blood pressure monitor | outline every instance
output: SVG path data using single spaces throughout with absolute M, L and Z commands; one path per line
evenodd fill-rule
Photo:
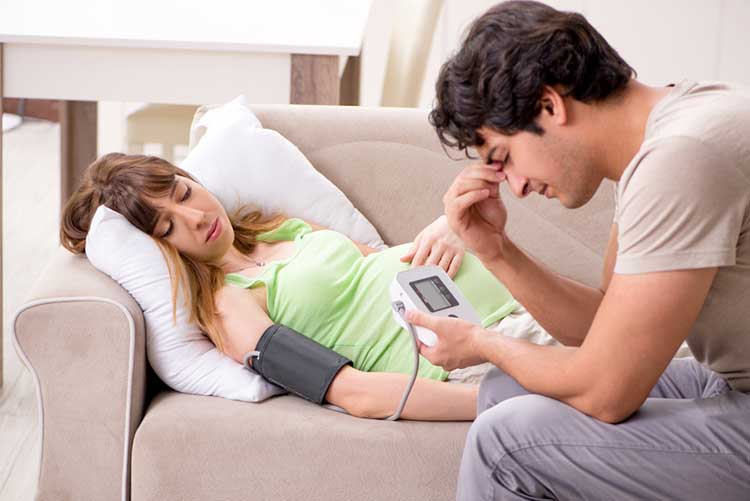
M 443 317 L 461 318 L 470 322 L 480 324 L 481 320 L 469 302 L 442 268 L 432 265 L 412 268 L 398 273 L 391 284 L 390 290 L 394 317 L 398 324 L 408 330 L 408 326 L 399 309 L 401 302 L 404 309 L 415 309 L 430 314 Z M 430 330 L 419 326 L 415 326 L 417 336 L 421 342 L 428 346 L 434 346 L 437 342 L 437 335 Z

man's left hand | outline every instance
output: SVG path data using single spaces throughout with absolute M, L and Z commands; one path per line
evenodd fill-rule
M 408 310 L 406 314 L 406 320 L 416 326 L 424 327 L 432 331 L 437 335 L 438 341 L 434 346 L 429 347 L 419 342 L 420 353 L 433 364 L 441 367 L 447 371 L 479 364 L 486 361 L 481 352 L 479 341 L 493 333 L 487 331 L 480 326 L 459 318 L 445 318 L 427 314 L 417 310 Z
M 440 266 L 450 278 L 454 278 L 461 265 L 465 252 L 464 244 L 458 236 L 453 232 L 448 224 L 446 216 L 443 215 L 429 225 L 418 234 L 409 252 L 400 258 L 402 262 L 411 262 L 412 266 L 433 265 Z

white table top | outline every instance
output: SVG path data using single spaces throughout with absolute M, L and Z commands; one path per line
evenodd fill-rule
M 347 56 L 359 54 L 372 2 L 378 0 L 0 0 L 0 42 L 28 44 L 78 45 L 106 47 L 186 49 L 275 53 L 288 53 Z

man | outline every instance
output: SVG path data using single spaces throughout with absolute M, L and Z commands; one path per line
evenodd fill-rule
M 440 319 L 413 310 L 409 320 L 437 332 L 439 342 L 433 347 L 420 346 L 424 357 L 448 370 L 489 361 L 496 367 L 484 379 L 479 391 L 478 416 L 468 435 L 458 481 L 458 500 L 492 499 L 750 499 L 750 94 L 734 86 L 686 81 L 665 88 L 649 87 L 634 80 L 634 71 L 581 15 L 557 11 L 540 3 L 519 1 L 499 4 L 474 22 L 459 52 L 442 67 L 437 86 L 437 101 L 430 118 L 444 144 L 462 149 L 475 148 L 482 162 L 465 168 L 444 196 L 446 216 L 453 230 L 562 346 L 533 345 L 456 319 Z M 605 177 L 617 182 L 615 218 L 605 258 L 602 285 L 596 290 L 555 274 L 515 245 L 505 232 L 506 212 L 497 190 L 504 181 L 519 198 L 534 193 L 556 198 L 566 208 L 577 208 L 589 201 Z M 685 338 L 697 360 L 671 358 Z

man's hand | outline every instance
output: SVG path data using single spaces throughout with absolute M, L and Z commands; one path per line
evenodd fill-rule
M 453 278 L 459 270 L 465 252 L 463 242 L 451 229 L 448 224 L 446 216 L 442 216 L 421 231 L 416 237 L 412 247 L 407 254 L 400 258 L 402 262 L 411 262 L 412 266 L 431 265 L 437 265 L 444 269 L 449 277 Z
M 456 178 L 444 196 L 443 201 L 448 222 L 453 231 L 459 236 L 466 246 L 474 252 L 482 261 L 487 262 L 500 257 L 505 236 L 505 227 L 507 219 L 507 212 L 499 194 L 499 183 L 505 180 L 505 174 L 492 165 L 482 164 L 475 164 L 465 168 Z
M 405 319 L 416 326 L 421 326 L 433 331 L 437 335 L 438 341 L 433 347 L 429 347 L 419 342 L 420 353 L 433 364 L 441 367 L 447 371 L 479 364 L 486 361 L 481 353 L 479 343 L 481 337 L 496 334 L 485 330 L 480 326 L 458 318 L 447 318 L 430 315 L 417 310 L 407 310 Z

